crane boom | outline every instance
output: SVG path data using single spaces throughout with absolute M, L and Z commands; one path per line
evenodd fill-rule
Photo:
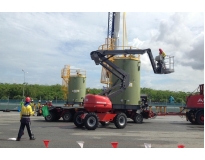
M 112 62 L 108 59 L 116 55 L 137 54 L 144 55 L 142 54 L 147 53 L 149 57 L 153 70 L 155 74 L 168 74 L 174 72 L 174 70 L 169 68 L 164 68 L 162 67 L 166 65 L 164 64 L 162 64 L 160 69 L 156 67 L 156 63 L 155 62 L 152 54 L 151 49 L 135 49 L 131 50 L 102 50 L 92 51 L 90 54 L 92 60 L 94 60 L 96 65 L 101 65 L 118 78 L 118 79 L 115 84 L 111 87 L 102 92 L 101 95 L 105 95 L 109 97 L 116 95 L 119 92 L 123 92 L 129 85 L 129 74 L 117 66 Z M 119 89 L 113 92 L 111 91 L 116 88 L 119 87 Z M 162 63 L 159 59 L 157 63 Z M 117 83 L 120 81 L 120 84 Z

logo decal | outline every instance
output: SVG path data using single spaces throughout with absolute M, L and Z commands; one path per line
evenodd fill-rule
M 205 101 L 201 98 L 199 98 L 197 102 L 199 103 L 203 103 Z

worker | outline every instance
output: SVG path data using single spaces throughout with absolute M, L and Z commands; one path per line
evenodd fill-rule
M 39 110 L 41 106 L 41 100 L 38 101 L 37 109 Z
M 166 56 L 165 52 L 160 48 L 159 49 L 159 53 L 160 59 L 157 64 L 157 70 L 161 71 L 162 67 L 164 69 L 166 69 L 166 66 L 164 60 Z
M 26 126 L 28 134 L 30 138 L 30 140 L 35 140 L 34 135 L 31 130 L 30 125 L 31 124 L 30 120 L 30 116 L 34 114 L 34 111 L 32 111 L 32 107 L 30 105 L 31 100 L 30 97 L 26 97 L 25 100 L 25 102 L 20 113 L 20 122 L 21 122 L 18 134 L 16 141 L 20 141 L 21 137 L 24 133 L 24 130 L 25 126 Z
M 160 48 L 159 49 L 159 55 L 162 57 L 163 61 L 166 56 L 165 52 Z
M 49 101 L 48 103 L 48 107 L 51 107 L 52 105 L 52 101 Z
M 40 114 L 42 106 L 41 104 L 41 100 L 39 100 L 37 106 L 38 111 L 37 112 L 37 116 L 38 116 L 42 115 Z
M 34 107 L 34 103 L 33 99 L 31 99 L 30 106 L 31 106 L 33 111 L 35 112 Z

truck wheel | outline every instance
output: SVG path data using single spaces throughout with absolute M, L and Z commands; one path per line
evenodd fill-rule
M 90 113 L 88 113 L 85 117 L 84 122 L 86 129 L 91 130 L 95 130 L 98 126 L 98 121 L 99 123 L 97 115 L 93 112 Z
M 137 113 L 135 114 L 133 119 L 135 123 L 142 123 L 143 121 L 143 116 L 140 114 Z
M 81 111 L 77 112 L 76 112 L 74 116 L 74 120 L 73 118 L 74 123 L 76 126 L 77 127 L 83 127 L 84 125 L 84 123 L 80 116 L 85 113 Z
M 114 121 L 115 126 L 119 129 L 121 129 L 125 128 L 125 127 L 127 123 L 127 118 L 125 114 L 123 113 L 119 113 L 115 116 Z
M 45 118 L 46 121 L 51 122 L 55 120 L 55 114 L 53 112 L 49 112 L 51 113 L 47 116 Z
M 205 112 L 201 111 L 197 114 L 196 119 L 197 123 L 200 125 L 204 125 L 204 113 Z
M 190 111 L 186 113 L 186 115 L 189 121 L 193 124 L 197 124 L 196 120 L 194 121 L 193 122 L 192 115 L 195 114 L 191 111 Z
M 68 122 L 72 121 L 72 114 L 69 112 L 65 112 L 62 117 L 63 119 L 63 121 Z

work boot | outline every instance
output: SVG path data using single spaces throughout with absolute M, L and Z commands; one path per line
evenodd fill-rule
M 30 140 L 35 140 L 34 135 L 33 133 L 32 136 L 31 135 Z
M 31 137 L 30 140 L 35 140 L 35 138 L 33 137 Z

